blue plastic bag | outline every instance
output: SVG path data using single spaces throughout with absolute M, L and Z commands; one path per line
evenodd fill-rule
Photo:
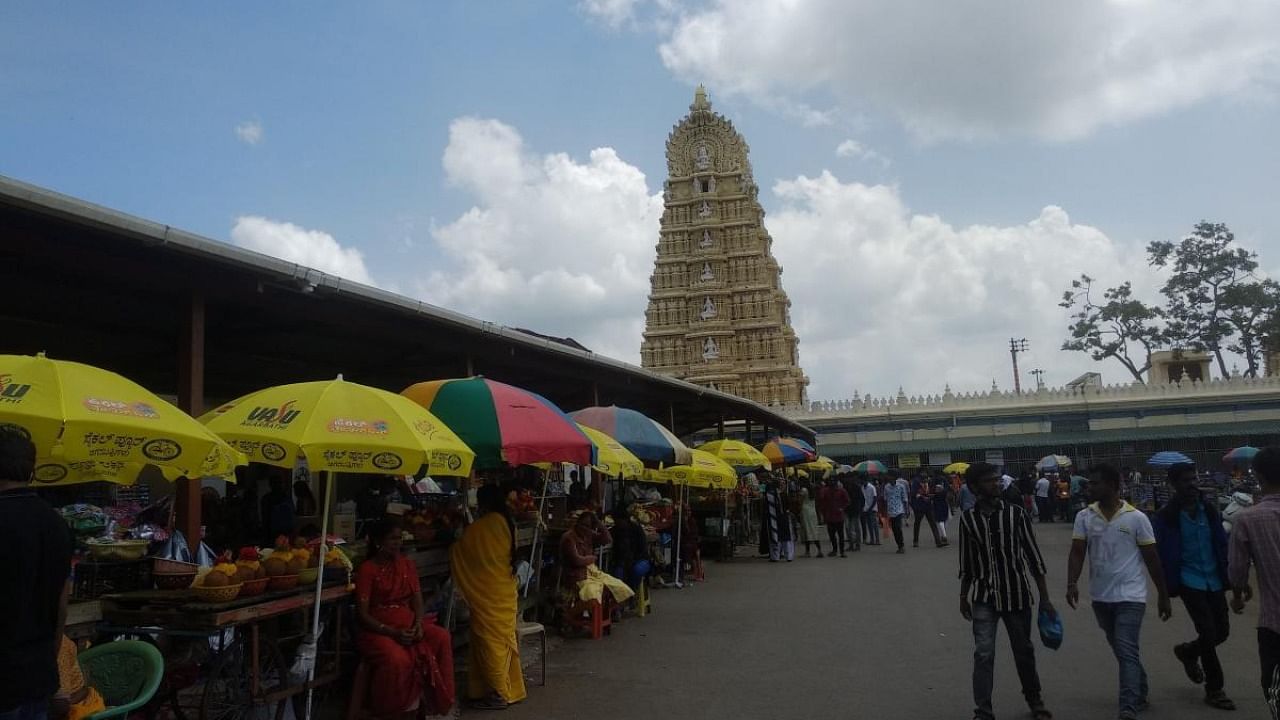
M 1047 648 L 1057 650 L 1062 644 L 1064 632 L 1060 615 L 1041 610 L 1038 615 L 1038 628 L 1043 645 Z

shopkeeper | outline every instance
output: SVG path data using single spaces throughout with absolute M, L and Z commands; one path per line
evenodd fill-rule
M 378 716 L 413 715 L 424 702 L 428 714 L 443 714 L 452 710 L 455 702 L 454 674 L 451 635 L 446 629 L 424 619 L 424 607 L 416 565 L 401 552 L 402 531 L 398 521 L 383 519 L 372 523 L 368 532 L 368 559 L 362 563 L 356 575 L 355 587 L 357 614 L 361 629 L 357 638 L 357 646 L 364 660 L 372 666 L 369 702 L 371 711 Z
M 582 609 L 582 603 L 605 602 L 605 592 L 608 591 L 616 602 L 624 602 L 634 596 L 634 591 L 619 579 L 600 570 L 597 565 L 596 547 L 611 544 L 612 538 L 607 528 L 592 511 L 584 511 L 578 517 L 573 527 L 565 533 L 560 542 L 560 554 L 562 563 L 561 588 L 564 601 L 571 614 Z
M 0 424 L 0 546 L 4 551 L 4 560 L 0 565 L 0 720 L 11 718 L 45 718 L 49 701 L 59 689 L 58 654 L 65 619 L 71 567 L 71 538 L 64 520 L 30 488 L 35 466 L 35 448 L 25 430 L 9 424 Z
M 625 508 L 617 508 L 612 513 L 614 527 L 612 533 L 612 571 L 615 576 L 623 580 L 634 590 L 639 591 L 639 585 L 650 570 L 648 542 L 644 529 Z

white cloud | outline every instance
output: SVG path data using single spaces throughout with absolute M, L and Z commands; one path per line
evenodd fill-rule
M 443 163 L 448 181 L 472 195 L 476 206 L 432 232 L 449 265 L 432 272 L 418 288 L 423 299 L 489 320 L 551 334 L 571 336 L 595 351 L 636 363 L 662 205 L 661 195 L 650 194 L 644 174 L 609 148 L 592 149 L 584 163 L 562 153 L 539 155 L 528 149 L 516 129 L 492 119 L 464 118 L 453 121 Z
M 887 168 L 891 163 L 890 159 L 877 151 L 853 139 L 846 139 L 839 144 L 836 149 L 837 157 L 876 162 Z
M 676 13 L 659 49 L 666 67 L 688 82 L 704 82 L 714 91 L 742 94 L 770 107 L 815 97 L 852 109 L 873 108 L 897 118 L 919 139 L 978 138 L 1011 132 L 1060 141 L 1085 136 L 1100 127 L 1127 123 L 1219 97 L 1248 97 L 1272 91 L 1280 75 L 1280 5 L 1270 0 L 1224 0 L 1208 3 L 1185 0 L 1082 0 L 1066 3 L 1028 3 L 1021 0 L 962 0 L 925 4 L 885 0 L 817 0 L 799 3 L 789 0 L 717 0 Z
M 309 230 L 287 222 L 280 222 L 258 216 L 242 216 L 237 218 L 231 232 L 231 241 L 238 246 L 293 262 L 353 281 L 369 285 L 375 284 L 365 266 L 363 254 L 359 249 L 343 247 L 331 234 L 318 230 Z
M 857 390 L 889 395 L 901 384 L 911 393 L 941 392 L 946 382 L 958 390 L 988 389 L 993 378 L 1010 387 L 1007 347 L 1009 335 L 1027 336 L 1033 346 L 1022 369 L 1045 368 L 1048 382 L 1061 383 L 1086 370 L 1102 370 L 1111 381 L 1122 381 L 1118 366 L 1093 364 L 1085 355 L 1058 352 L 1066 331 L 1066 312 L 1056 305 L 1072 278 L 1085 271 L 1107 284 L 1133 277 L 1142 292 L 1155 286 L 1140 249 L 1123 247 L 1095 228 L 1072 222 L 1063 209 L 1048 206 L 1026 223 L 1008 227 L 984 226 L 954 227 L 935 216 L 911 213 L 896 187 L 843 182 L 829 172 L 777 182 L 772 191 L 779 200 L 766 221 L 785 271 L 784 285 L 793 300 L 792 317 L 801 341 L 801 362 L 813 380 L 811 398 L 842 398 Z M 584 162 L 562 153 L 538 154 L 527 147 L 517 130 L 494 119 L 463 118 L 453 122 L 443 162 L 449 181 L 473 196 L 475 206 L 432 232 L 445 260 L 416 289 L 423 299 L 486 319 L 551 334 L 572 336 L 598 352 L 636 363 L 662 202 L 648 190 L 644 175 L 609 148 L 592 150 Z
M 236 125 L 235 130 L 235 134 L 240 141 L 251 146 L 255 146 L 261 143 L 264 139 L 264 129 L 261 123 L 257 120 L 247 120 Z
M 882 396 L 895 394 L 900 384 L 909 393 L 941 393 L 948 382 L 956 391 L 987 389 L 994 378 L 1004 389 L 1013 386 L 1007 349 L 1010 336 L 1029 338 L 1032 352 L 1021 360 L 1025 382 L 1033 382 L 1027 371 L 1039 366 L 1046 371 L 1046 382 L 1060 384 L 1087 370 L 1101 371 L 1110 382 L 1125 382 L 1120 365 L 1092 363 L 1084 354 L 1058 351 L 1067 331 L 1066 311 L 1056 305 L 1072 279 L 1085 271 L 1107 284 L 1130 279 L 1142 290 L 1156 286 L 1139 248 L 1122 247 L 1096 228 L 1072 222 L 1064 210 L 1050 205 L 1025 224 L 1005 227 L 976 225 L 957 229 L 937 216 L 911 213 L 896 187 L 844 182 L 826 171 L 817 177 L 780 181 L 772 188 L 783 204 L 769 214 L 768 224 L 793 304 L 792 319 L 801 340 L 801 361 L 812 380 L 810 395 L 813 399 L 847 398 L 856 390 Z

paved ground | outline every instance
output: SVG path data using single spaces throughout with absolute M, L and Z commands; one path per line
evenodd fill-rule
M 530 686 L 530 700 L 504 713 L 505 718 L 618 720 L 676 718 L 751 720 L 758 718 L 908 720 L 970 717 L 971 630 L 959 614 L 956 547 L 909 549 L 903 557 L 888 544 L 840 559 L 799 559 L 793 564 L 771 564 L 755 559 L 707 565 L 708 581 L 683 589 L 654 592 L 655 614 L 616 625 L 612 635 L 600 641 L 570 640 L 552 649 L 548 688 Z M 1064 593 L 1070 528 L 1062 524 L 1039 527 L 1055 603 L 1065 612 L 1066 641 L 1057 653 L 1036 646 L 1048 706 L 1060 720 L 1090 720 L 1116 717 L 1116 664 L 1086 605 L 1073 613 L 1060 598 Z M 1203 706 L 1201 689 L 1188 683 L 1169 649 L 1191 635 L 1190 622 L 1176 599 L 1173 619 L 1160 624 L 1151 602 L 1143 637 L 1144 659 L 1152 682 L 1150 718 L 1265 718 L 1259 690 L 1253 613 L 1234 618 L 1233 635 L 1221 650 L 1229 692 L 1241 709 L 1232 714 Z M 996 669 L 996 713 L 1001 718 L 1027 718 L 1003 630 Z

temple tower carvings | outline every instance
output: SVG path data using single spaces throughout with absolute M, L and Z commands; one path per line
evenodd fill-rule
M 642 345 L 642 365 L 652 370 L 768 404 L 792 404 L 805 402 L 808 380 L 799 366 L 796 336 L 790 324 L 790 303 L 781 285 L 781 268 L 772 255 L 772 239 L 763 225 L 764 216 L 748 157 L 749 147 L 727 119 L 712 111 L 704 89 L 699 85 L 688 115 L 674 128 L 667 142 L 668 179 L 664 187 L 664 205 Z

